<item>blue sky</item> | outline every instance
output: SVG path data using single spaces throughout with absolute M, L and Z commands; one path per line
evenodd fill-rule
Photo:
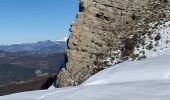
M 76 15 L 78 11 L 78 0 L 0 0 L 0 44 L 5 44 L 22 43 L 26 43 L 35 42 L 41 40 L 48 40 L 46 39 L 56 40 L 64 38 L 64 37 L 69 35 L 70 22 L 71 23 L 75 21 Z

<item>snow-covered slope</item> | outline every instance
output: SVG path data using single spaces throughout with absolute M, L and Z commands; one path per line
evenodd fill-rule
M 41 91 L 26 92 L 22 93 L 14 94 L 0 97 L 0 100 L 57 100 L 55 99 L 62 100 L 169 100 L 170 96 L 170 60 L 169 62 L 170 56 L 168 55 L 163 55 L 165 56 L 160 56 L 142 60 L 140 61 L 128 62 L 128 61 L 109 68 L 98 73 L 81 85 L 76 87 L 64 88 L 56 89 L 52 89 Z
M 140 56 L 144 55 L 148 58 L 162 55 L 170 54 L 170 21 L 164 20 L 163 21 L 152 23 L 149 24 L 150 28 L 148 33 L 143 36 L 140 37 L 144 40 L 144 43 L 140 43 L 138 48 L 137 46 L 136 49 L 135 47 L 134 53 L 136 53 L 140 55 Z
M 146 59 L 139 61 L 127 61 L 123 63 L 119 64 L 104 70 L 105 71 L 102 71 L 93 76 L 84 83 L 82 84 L 85 85 L 89 85 L 104 84 L 108 84 L 124 82 L 132 82 L 136 81 L 151 80 L 157 80 L 166 79 L 170 79 L 170 56 L 168 55 L 163 55 L 165 56 L 160 56 L 153 58 L 155 59 L 148 58 L 150 59 Z

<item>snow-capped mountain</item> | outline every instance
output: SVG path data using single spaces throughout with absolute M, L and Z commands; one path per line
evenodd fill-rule
M 2 50 L 8 52 L 23 52 L 36 53 L 40 53 L 38 54 L 44 53 L 42 54 L 56 53 L 65 52 L 66 47 L 67 49 L 66 41 L 55 41 L 48 40 L 44 41 L 40 41 L 36 43 L 26 43 L 20 44 L 4 45 L 0 45 L 0 50 Z

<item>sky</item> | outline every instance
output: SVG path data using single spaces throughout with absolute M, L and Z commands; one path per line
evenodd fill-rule
M 0 0 L 0 44 L 6 44 L 27 43 L 31 43 L 43 40 L 49 40 L 47 39 L 54 40 L 60 40 L 66 36 L 69 36 L 70 32 L 69 33 L 70 23 L 73 23 L 76 18 L 76 14 L 78 13 L 78 6 L 79 0 Z

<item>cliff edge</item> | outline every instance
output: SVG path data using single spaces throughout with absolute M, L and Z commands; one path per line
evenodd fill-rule
M 60 86 L 72 86 L 77 85 L 83 82 L 91 76 L 101 70 L 102 70 L 111 64 L 115 64 L 130 58 L 135 59 L 140 59 L 145 57 L 140 57 L 136 54 L 134 54 L 134 48 L 138 46 L 138 44 L 142 44 L 142 40 L 140 37 L 144 35 L 149 33 L 150 26 L 149 25 L 150 23 L 159 22 L 163 20 L 170 20 L 170 0 L 80 0 L 79 11 L 75 23 L 71 24 L 71 30 L 70 28 L 71 34 L 68 43 L 69 48 L 67 51 L 68 62 L 67 63 L 67 68 L 59 73 L 58 77 Z

